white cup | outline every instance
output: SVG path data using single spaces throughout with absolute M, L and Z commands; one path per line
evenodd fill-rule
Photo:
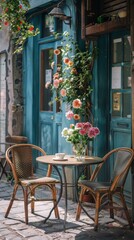
M 55 155 L 56 159 L 62 159 L 60 160 L 64 159 L 65 155 L 65 153 L 56 153 Z

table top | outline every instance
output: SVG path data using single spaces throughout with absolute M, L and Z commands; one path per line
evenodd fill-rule
M 73 167 L 73 165 L 77 166 L 82 165 L 98 164 L 103 162 L 103 159 L 99 157 L 95 156 L 85 156 L 85 159 L 81 161 L 79 161 L 73 156 L 69 155 L 65 155 L 65 158 L 63 160 L 59 160 L 55 159 L 55 155 L 44 155 L 46 156 L 41 156 L 36 158 L 37 161 L 42 163 L 46 163 L 52 165 L 63 165 L 67 166 L 72 165 Z
M 9 142 L 0 142 L 0 145 L 15 145 L 17 143 Z

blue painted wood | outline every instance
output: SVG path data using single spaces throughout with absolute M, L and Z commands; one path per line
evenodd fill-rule
M 93 93 L 93 104 L 95 120 L 95 124 L 99 127 L 101 132 L 99 136 L 94 140 L 94 145 L 95 155 L 102 156 L 111 149 L 118 147 L 126 146 L 127 147 L 131 147 L 131 117 L 129 118 L 116 117 L 112 117 L 111 112 L 112 114 L 111 91 L 111 64 L 110 58 L 111 60 L 111 54 L 110 49 L 112 45 L 110 41 L 111 41 L 111 37 L 121 38 L 127 32 L 118 32 L 114 35 L 106 34 L 99 38 L 98 43 L 99 54 L 98 56 L 97 63 L 95 67 L 95 76 L 94 87 L 95 91 Z M 99 179 L 103 181 L 108 180 L 113 170 L 113 161 L 109 162 L 103 169 L 103 172 Z M 129 174 L 126 182 L 125 189 L 125 195 L 128 205 L 131 203 L 131 174 Z M 127 92 L 131 92 L 131 89 L 127 90 L 123 89 L 120 91 L 123 93 Z M 114 64 L 114 66 L 119 66 L 119 64 Z
M 100 131 L 100 135 L 94 140 L 94 147 L 93 151 L 95 155 L 97 155 L 101 157 L 108 151 L 109 133 L 109 97 L 110 99 L 109 89 L 108 72 L 108 63 L 107 59 L 109 58 L 106 45 L 107 47 L 109 43 L 109 37 L 106 35 L 102 35 L 104 36 L 100 37 L 97 43 L 98 52 L 98 56 L 96 62 L 92 84 L 93 84 L 93 92 L 92 96 L 93 108 L 92 106 L 93 111 L 94 121 L 94 125 L 99 127 Z
M 44 0 L 46 1 L 42 0 L 37 0 L 39 1 L 35 0 L 29 0 L 30 5 L 30 9 L 37 8 L 37 7 L 41 7 L 47 4 L 57 3 L 59 1 L 57 0 Z
M 63 137 L 62 139 L 61 132 L 64 127 L 68 127 L 73 122 L 66 119 L 65 114 L 66 108 L 63 103 L 62 109 L 62 113 L 56 113 L 55 108 L 53 112 L 44 112 L 40 113 L 39 107 L 40 103 L 39 99 L 40 75 L 40 66 L 39 68 L 40 60 L 40 51 L 52 45 L 56 48 L 60 45 L 61 38 L 59 38 L 56 43 L 52 36 L 44 38 L 41 38 L 41 35 L 38 36 L 31 38 L 27 41 L 24 53 L 24 62 L 25 66 L 24 75 L 24 80 L 25 114 L 25 120 L 24 118 L 25 126 L 25 133 L 29 140 L 29 142 L 39 145 L 44 148 L 44 149 L 48 154 L 52 154 L 56 152 L 65 152 L 71 154 L 72 152 L 72 148 L 71 144 L 67 143 Z M 71 30 L 70 26 L 63 23 L 63 31 L 69 31 L 72 35 L 74 39 L 77 39 L 77 29 L 80 36 L 80 27 L 78 30 L 76 26 L 80 26 L 80 12 L 81 11 L 77 12 L 74 2 L 70 0 L 66 0 L 67 5 L 63 5 L 63 10 L 65 14 L 72 17 L 71 22 Z M 49 0 L 46 1 L 42 0 L 31 0 L 31 9 L 28 14 L 29 14 L 29 20 L 34 24 L 35 28 L 38 27 L 41 31 L 42 24 L 41 13 L 38 12 L 52 6 L 52 4 L 50 4 L 56 0 L 51 1 Z M 37 170 L 41 173 L 45 174 L 47 167 L 36 163 Z M 75 173 L 73 176 L 73 181 L 75 181 Z M 54 117 L 54 120 L 51 118 Z
M 25 67 L 23 76 L 25 77 L 25 84 L 24 88 L 25 94 L 24 102 L 25 108 L 25 133 L 29 140 L 29 142 L 32 142 L 33 136 L 33 121 L 30 120 L 33 118 L 33 110 L 31 106 L 32 106 L 33 98 L 33 61 L 30 60 L 33 59 L 33 50 L 32 52 L 33 44 L 33 38 L 29 38 L 27 42 L 27 46 L 25 50 L 24 56 L 25 60 Z

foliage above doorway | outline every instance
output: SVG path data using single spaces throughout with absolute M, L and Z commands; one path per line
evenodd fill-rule
M 26 15 L 27 12 L 30 7 L 29 2 L 29 0 L 0 0 L 0 5 L 2 9 L 2 11 L 0 15 L 0 29 L 4 27 L 8 28 L 10 33 L 11 33 L 11 36 L 15 43 L 15 52 L 20 52 L 24 49 L 23 48 L 25 42 L 28 37 L 32 37 L 38 34 L 39 33 L 39 29 L 34 29 L 34 26 L 27 20 Z
M 55 49 L 53 54 L 57 55 L 57 59 L 61 55 L 60 59 L 62 59 L 61 63 L 56 66 L 54 62 L 51 63 L 52 68 L 54 69 L 53 80 L 52 84 L 47 83 L 47 87 L 51 86 L 54 91 L 56 91 L 56 96 L 55 100 L 57 100 L 69 104 L 69 111 L 66 112 L 66 118 L 69 120 L 73 119 L 76 120 L 89 121 L 91 112 L 91 95 L 92 91 L 91 82 L 93 78 L 93 67 L 95 59 L 97 55 L 97 50 L 95 45 L 90 52 L 87 45 L 84 51 L 82 51 L 69 33 L 65 31 L 63 34 L 63 40 L 61 43 L 61 48 Z

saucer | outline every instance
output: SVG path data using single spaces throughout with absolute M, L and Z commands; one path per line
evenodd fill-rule
M 55 158 L 52 159 L 55 161 L 67 161 L 69 159 L 65 158 L 61 159 Z

